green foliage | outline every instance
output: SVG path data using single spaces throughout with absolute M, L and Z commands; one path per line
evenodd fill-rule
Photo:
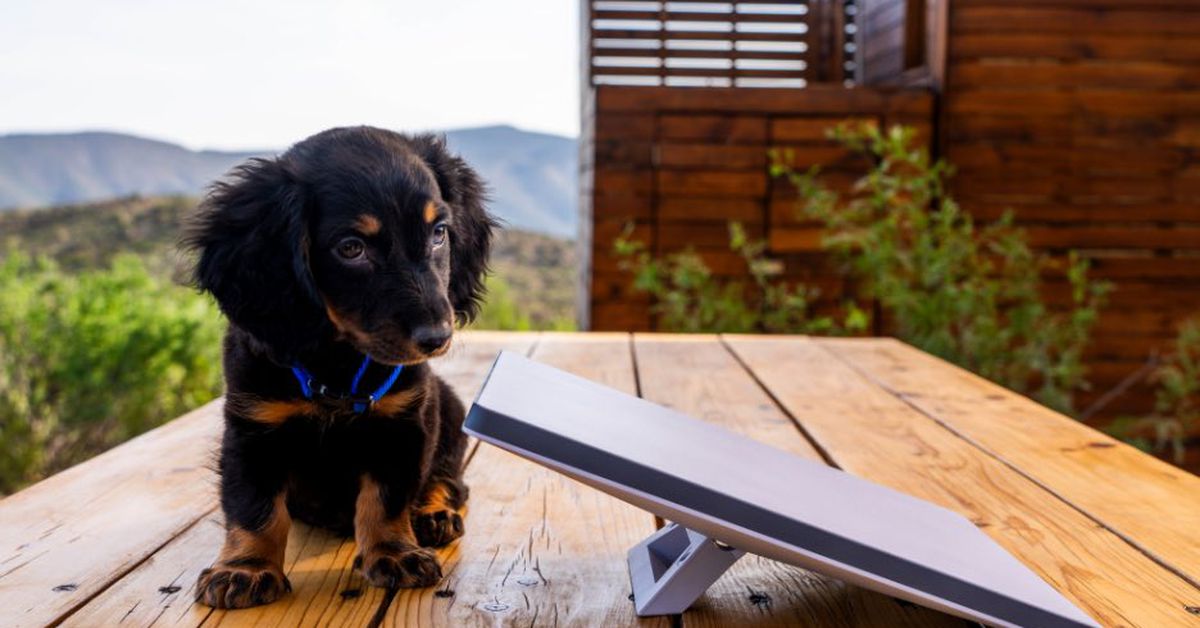
M 1032 251 L 1008 214 L 995 223 L 980 227 L 947 195 L 946 182 L 952 170 L 944 161 L 931 161 L 926 150 L 914 145 L 914 131 L 899 126 L 882 132 L 874 124 L 840 125 L 830 135 L 856 153 L 867 156 L 874 165 L 845 198 L 822 185 L 817 169 L 802 173 L 791 170 L 787 154 L 773 155 L 773 173 L 787 177 L 799 189 L 803 214 L 821 222 L 826 232 L 824 246 L 837 255 L 868 296 L 879 301 L 896 336 L 1015 390 L 1030 393 L 1045 404 L 1069 412 L 1072 393 L 1086 385 L 1081 357 L 1108 285 L 1087 280 L 1087 262 L 1073 254 L 1058 268 L 1066 274 L 1069 309 L 1056 313 L 1042 300 L 1042 273 L 1055 265 L 1053 261 Z
M 1200 318 L 1183 324 L 1173 344 L 1173 348 L 1153 374 L 1152 379 L 1157 386 L 1154 414 L 1148 417 L 1134 418 L 1126 417 L 1113 422 L 1108 431 L 1147 451 L 1170 451 L 1177 465 L 1184 462 L 1186 438 L 1200 426 Z
M 143 259 L 152 274 L 168 274 L 174 272 L 181 261 L 176 250 L 181 218 L 195 207 L 195 200 L 186 197 L 168 196 L 145 197 L 134 196 L 95 203 L 46 208 L 0 212 L 0 258 L 12 251 L 51 258 L 65 271 L 71 272 L 108 267 L 116 255 L 133 252 Z
M 65 467 L 168 420 L 217 396 L 221 389 L 220 341 L 224 323 L 211 300 L 149 273 L 139 257 L 118 255 L 107 269 L 68 274 L 50 261 L 11 252 L 0 264 L 0 493 L 10 491 L 40 476 Z
M 758 241 L 750 241 L 740 223 L 730 223 L 730 248 L 741 255 L 747 265 L 752 281 L 722 280 L 716 277 L 698 254 L 691 250 L 657 258 L 651 255 L 643 243 L 630 240 L 631 228 L 627 228 L 614 244 L 622 269 L 634 274 L 634 289 L 651 294 L 656 300 L 654 308 L 663 329 L 681 332 L 837 333 L 860 332 L 868 326 L 866 313 L 852 305 L 841 324 L 830 316 L 813 316 L 809 308 L 816 292 L 803 284 L 790 285 L 772 280 L 777 271 L 776 264 L 765 255 L 765 243 Z
M 520 331 L 539 330 L 570 331 L 575 329 L 575 322 L 567 316 L 560 316 L 545 320 L 536 321 L 531 317 L 529 309 L 524 302 L 519 301 L 508 281 L 499 275 L 489 275 L 486 280 L 487 296 L 482 309 L 471 327 L 477 329 Z
M 483 329 L 571 330 L 575 328 L 576 290 L 576 250 L 573 242 L 539 234 L 503 229 L 496 234 L 490 262 L 493 273 L 488 279 L 489 290 L 481 318 L 472 326 Z
M 1183 325 L 1174 344 L 1174 350 L 1165 360 L 1163 365 L 1155 375 L 1159 386 L 1156 397 L 1156 412 L 1164 416 L 1168 416 L 1188 427 L 1200 424 L 1200 320 L 1192 320 Z
M 16 211 L 0 212 L 0 259 L 13 250 L 54 259 L 65 271 L 74 272 L 108 266 L 116 254 L 136 252 L 153 275 L 184 277 L 189 266 L 177 250 L 181 218 L 192 211 L 197 200 L 191 198 L 153 196 L 124 198 L 96 203 Z M 512 301 L 519 303 L 522 314 L 528 315 L 530 329 L 559 329 L 574 325 L 576 305 L 576 251 L 574 242 L 560 238 L 512 229 L 501 229 L 496 235 L 490 262 L 496 276 L 503 278 Z

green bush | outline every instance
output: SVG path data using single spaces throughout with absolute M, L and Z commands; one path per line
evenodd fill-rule
M 571 331 L 575 329 L 575 322 L 562 313 L 541 316 L 537 319 L 530 315 L 531 306 L 520 299 L 506 279 L 498 275 L 489 275 L 486 279 L 487 294 L 482 307 L 476 319 L 470 326 L 474 329 L 501 330 L 517 331 L 540 330 Z
M 1108 285 L 1087 280 L 1087 263 L 1073 254 L 1057 269 L 1065 275 L 1069 305 L 1064 312 L 1051 309 L 1042 298 L 1042 275 L 1057 263 L 1032 251 L 1010 217 L 980 228 L 947 194 L 945 183 L 952 170 L 946 163 L 930 161 L 927 151 L 914 145 L 914 131 L 899 126 L 885 133 L 872 124 L 841 125 L 830 134 L 850 150 L 869 159 L 874 166 L 844 198 L 821 183 L 819 170 L 793 171 L 788 153 L 773 153 L 772 173 L 787 178 L 799 188 L 801 215 L 819 222 L 825 233 L 823 247 L 834 254 L 865 299 L 875 300 L 882 313 L 882 327 L 904 340 L 1020 392 L 1030 393 L 1045 404 L 1069 412 L 1073 392 L 1086 386 L 1081 357 Z M 752 282 L 719 281 L 694 251 L 655 258 L 626 234 L 614 244 L 624 268 L 634 274 L 634 288 L 653 295 L 661 327 L 670 331 L 839 333 L 865 330 L 870 303 L 846 304 L 844 321 L 811 314 L 812 289 L 773 280 L 762 244 L 748 242 L 739 228 L 732 225 L 731 247 L 746 259 Z
M 1126 417 L 1113 422 L 1108 431 L 1144 450 L 1161 452 L 1169 450 L 1177 464 L 1183 464 L 1185 455 L 1185 441 L 1200 425 L 1200 318 L 1183 323 L 1170 351 L 1150 378 L 1157 386 L 1154 414 L 1148 417 L 1134 418 Z
M 9 492 L 32 480 L 65 467 L 175 417 L 221 394 L 220 345 L 224 324 L 211 300 L 149 273 L 139 258 L 129 255 L 116 256 L 109 268 L 67 275 L 52 261 L 11 253 L 0 264 L 0 492 Z
M 881 132 L 874 124 L 840 124 L 830 135 L 853 152 L 868 157 L 874 165 L 845 198 L 822 185 L 817 168 L 803 173 L 790 169 L 787 154 L 774 154 L 773 173 L 786 177 L 799 189 L 802 214 L 823 224 L 825 248 L 835 254 L 866 296 L 877 300 L 886 315 L 888 329 L 906 341 L 1012 389 L 1029 393 L 1051 407 L 1070 412 L 1073 392 L 1087 386 L 1081 356 L 1109 285 L 1088 280 L 1087 262 L 1072 253 L 1063 265 L 1032 251 L 1009 213 L 993 224 L 980 227 L 947 194 L 946 181 L 953 171 L 945 161 L 931 161 L 926 149 L 914 145 L 914 131 L 899 126 Z M 1042 273 L 1055 268 L 1066 275 L 1069 305 L 1064 312 L 1051 309 L 1042 298 Z
M 864 331 L 870 322 L 865 313 L 851 303 L 841 323 L 830 316 L 813 316 L 810 310 L 817 291 L 802 284 L 792 284 L 772 280 L 777 265 L 765 255 L 765 242 L 748 240 L 741 224 L 730 223 L 730 248 L 741 256 L 746 263 L 751 282 L 717 279 L 700 256 L 691 250 L 656 258 L 647 251 L 643 243 L 630 239 L 632 225 L 613 244 L 622 269 L 632 273 L 634 290 L 651 294 L 655 299 L 653 310 L 659 317 L 660 328 L 670 331 L 698 333 L 851 333 Z
M 1183 325 L 1175 341 L 1172 353 L 1164 360 L 1164 364 L 1157 372 L 1155 378 L 1159 386 L 1156 396 L 1156 412 L 1160 415 L 1171 418 L 1179 423 L 1185 432 L 1200 423 L 1200 320 L 1192 320 Z

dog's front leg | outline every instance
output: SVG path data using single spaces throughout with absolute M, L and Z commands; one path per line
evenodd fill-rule
M 363 575 L 373 585 L 387 588 L 432 586 L 442 578 L 441 569 L 434 552 L 419 546 L 411 524 L 412 510 L 407 497 L 389 495 L 389 488 L 368 474 L 364 474 L 361 480 L 355 515 L 355 536 L 359 554 L 356 561 Z
M 226 508 L 227 530 L 224 545 L 212 567 L 202 571 L 197 584 L 196 600 L 216 608 L 244 608 L 274 602 L 292 589 L 282 569 L 283 561 L 290 521 L 283 493 L 279 493 L 273 500 L 268 500 L 262 511 L 262 522 L 238 521 Z
M 287 468 L 277 454 L 279 445 L 268 432 L 252 429 L 238 415 L 229 413 L 222 445 L 220 464 L 221 505 L 225 517 L 226 535 L 224 544 L 212 567 L 203 571 L 197 583 L 196 600 L 216 608 L 242 608 L 270 603 L 288 593 L 291 588 L 282 568 L 291 520 L 286 502 Z

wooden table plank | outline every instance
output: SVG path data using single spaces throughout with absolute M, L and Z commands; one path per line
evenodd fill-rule
M 724 626 L 749 624 L 775 626 L 968 626 L 972 623 L 819 575 L 809 571 L 749 554 L 741 559 L 682 617 L 684 626 Z M 635 343 L 639 382 L 643 397 L 805 458 L 824 461 L 793 423 L 714 336 L 636 334 Z
M 454 602 L 453 598 L 437 598 L 436 591 L 446 587 L 402 591 L 391 600 L 380 588 L 367 586 L 351 565 L 357 550 L 353 539 L 343 539 L 321 531 L 309 531 L 319 541 L 304 550 L 289 575 L 294 587 L 293 595 L 266 607 L 236 611 L 216 611 L 204 626 L 291 626 L 317 624 L 330 625 L 365 625 L 375 618 L 417 616 L 423 625 Z M 527 353 L 537 341 L 537 334 L 488 333 L 465 335 L 458 341 L 458 347 L 447 356 L 432 363 L 468 404 L 474 397 L 496 355 L 503 349 Z M 452 573 L 462 555 L 459 542 L 437 552 L 446 573 Z M 466 523 L 468 534 L 475 532 L 472 516 L 486 499 L 479 499 L 474 490 Z
M 636 624 L 625 560 L 626 549 L 654 531 L 652 516 L 619 500 L 484 443 L 468 465 L 467 479 L 473 490 L 467 534 L 460 543 L 462 557 L 445 585 L 455 591 L 454 599 L 428 622 L 438 625 L 566 625 L 591 626 Z M 631 393 L 636 391 L 629 337 L 625 334 L 543 335 L 532 358 Z M 389 618 L 389 623 L 402 624 L 401 604 Z M 668 625 L 664 619 L 642 621 L 647 625 Z
M 635 623 L 623 552 L 654 529 L 648 514 L 490 446 L 481 446 L 466 470 L 473 490 L 467 537 L 442 552 L 448 576 L 439 588 L 404 591 L 386 606 L 381 591 L 366 587 L 349 568 L 354 543 L 297 524 L 285 559 L 298 593 L 259 611 L 218 613 L 190 604 L 195 577 L 213 558 L 223 537 L 207 464 L 219 430 L 219 406 L 211 405 L 0 502 L 0 608 L 5 625 L 41 625 L 67 616 L 65 625 L 156 624 L 364 624 L 377 616 L 389 624 L 449 625 L 554 622 L 579 625 Z M 894 342 L 729 337 L 728 344 L 839 465 L 860 475 L 959 510 L 1105 624 L 1197 625 L 1185 607 L 1200 605 L 1196 589 L 1044 489 L 1048 488 L 1189 574 L 1194 532 L 1177 529 L 1193 519 L 1195 479 L 1167 466 L 1132 471 L 1147 493 L 1130 497 L 1124 465 L 1138 467 L 1138 458 L 1122 446 L 1094 446 L 1107 441 L 1077 424 Z M 816 455 L 788 418 L 712 338 L 672 339 L 652 335 L 636 338 L 637 382 L 628 335 L 548 335 L 534 357 L 632 392 L 639 383 L 646 396 L 808 457 Z M 694 625 L 739 623 L 829 625 L 944 623 L 947 617 L 774 563 L 747 558 L 720 582 L 682 622 Z M 471 332 L 437 367 L 469 402 L 499 348 L 530 349 L 536 335 Z M 774 602 L 760 607 L 749 600 L 751 592 L 765 592 Z M 1086 472 L 1093 487 L 1069 476 Z M 1158 529 L 1157 547 L 1142 542 Z M 1179 511 L 1171 499 L 1192 497 Z M 666 626 L 667 618 L 640 622 Z M 1016 413 L 1021 423 L 1003 426 Z
M 928 416 L 966 438 L 996 458 L 1012 466 L 1200 586 L 1200 477 L 1171 465 L 978 376 L 897 341 L 821 340 L 821 345 Z
M 214 612 L 203 625 L 278 626 L 303 624 L 362 625 L 378 615 L 384 625 L 446 625 L 549 622 L 571 625 L 634 624 L 624 557 L 626 548 L 652 531 L 652 519 L 641 511 L 548 470 L 486 445 L 471 458 L 466 477 L 473 490 L 465 538 L 443 552 L 448 578 L 436 589 L 403 591 L 387 606 L 379 589 L 364 588 L 349 568 L 354 543 L 307 530 L 319 542 L 312 550 L 294 542 L 300 554 L 288 569 L 297 593 L 267 607 L 233 612 Z M 536 358 L 630 391 L 636 390 L 627 335 L 590 336 L 553 336 L 539 348 Z M 462 368 L 481 379 L 494 354 L 483 358 L 476 354 L 459 357 L 478 366 Z M 361 596 L 344 600 L 340 591 L 361 589 Z M 472 398 L 474 390 L 459 390 Z M 657 625 L 663 621 L 651 620 L 642 623 Z
M 821 346 L 805 338 L 728 337 L 728 344 L 770 391 L 839 466 L 855 474 L 962 513 L 1071 600 L 1105 625 L 1195 626 L 1198 618 L 1186 609 L 1200 605 L 1200 591 L 1050 493 L 861 376 Z
M 265 611 L 241 611 L 213 616 L 213 610 L 191 603 L 195 582 L 201 569 L 209 565 L 223 542 L 223 531 L 213 495 L 207 504 L 209 516 L 173 540 L 151 558 L 140 565 L 69 618 L 65 624 L 83 626 L 110 625 L 115 617 L 133 625 L 197 625 L 206 620 L 213 623 L 261 622 L 278 625 L 300 618 L 307 619 L 328 618 L 333 614 L 348 621 L 372 617 L 381 604 L 383 595 L 378 590 L 363 586 L 349 567 L 353 554 L 353 543 L 300 524 L 295 525 L 289 537 L 287 562 L 296 592 Z M 468 403 L 475 395 L 497 353 L 503 349 L 527 352 L 536 340 L 536 335 L 490 332 L 469 332 L 463 334 L 449 354 L 433 363 L 435 370 L 444 377 Z M 357 598 L 342 598 L 341 591 L 356 589 L 363 593 Z M 212 486 L 216 480 L 210 473 L 197 484 Z M 164 594 L 159 588 L 177 586 L 178 592 Z M 452 561 L 456 546 L 442 553 Z M 434 590 L 425 590 L 425 595 L 434 600 Z M 213 449 L 211 442 L 205 455 L 210 456 Z
M 214 402 L 0 501 L 0 606 L 6 626 L 39 626 L 55 622 L 115 581 L 208 512 L 214 502 L 214 487 L 208 467 L 220 430 L 220 402 Z

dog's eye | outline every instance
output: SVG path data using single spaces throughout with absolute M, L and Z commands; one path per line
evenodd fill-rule
M 346 260 L 355 260 L 361 258 L 365 252 L 365 245 L 362 240 L 355 238 L 346 238 L 339 242 L 335 249 L 336 253 L 342 258 Z
M 446 241 L 448 234 L 448 227 L 444 224 L 437 224 L 434 228 L 431 238 L 432 247 L 436 248 L 442 246 Z

